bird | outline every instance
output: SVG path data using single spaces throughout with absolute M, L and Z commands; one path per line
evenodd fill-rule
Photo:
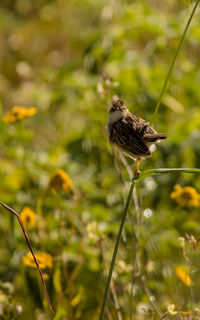
M 142 160 L 148 157 L 152 156 L 152 154 L 156 149 L 155 143 L 157 143 L 162 140 L 167 139 L 167 135 L 163 133 L 157 133 L 155 129 L 152 128 L 148 122 L 130 112 L 123 101 L 118 98 L 119 97 L 114 96 L 111 105 L 109 109 L 109 113 L 107 125 L 107 129 L 110 143 L 111 145 L 115 145 L 129 157 L 136 161 L 136 165 L 134 171 L 134 175 L 138 175 L 140 173 L 139 166 Z

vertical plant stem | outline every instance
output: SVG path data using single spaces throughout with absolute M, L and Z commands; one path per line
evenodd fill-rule
M 133 190 L 135 183 L 134 178 L 131 183 L 125 207 L 123 213 L 121 222 L 117 237 L 113 254 L 109 272 L 106 283 L 103 299 L 100 315 L 100 320 L 103 320 L 105 311 L 106 303 L 107 298 L 110 285 L 115 262 L 120 242 L 123 229 L 127 214 L 128 210 L 132 197 Z
M 194 313 L 194 297 L 193 288 L 193 284 L 192 277 L 193 279 L 192 265 L 192 248 L 190 248 L 189 261 L 189 267 L 190 271 L 189 273 L 191 281 L 190 286 L 190 292 L 191 300 L 191 304 L 192 316 Z
M 52 308 L 50 300 L 48 294 L 45 282 L 42 271 L 40 267 L 36 257 L 33 251 L 29 238 L 27 233 L 23 222 L 21 218 L 17 212 L 12 208 L 8 206 L 1 201 L 0 200 L 0 205 L 6 209 L 10 212 L 17 217 L 18 220 L 22 230 L 27 243 L 33 257 L 35 263 L 40 274 L 41 279 L 44 290 L 45 295 L 49 306 L 53 314 L 54 314 L 53 308 Z
M 152 293 L 150 289 L 148 287 L 146 283 L 146 277 L 143 275 L 141 278 L 142 284 L 143 282 L 144 288 L 145 289 L 147 296 L 148 294 L 149 299 L 158 315 L 160 316 L 158 317 L 162 317 L 163 316 L 158 304 L 155 299 L 155 298 Z
M 135 243 L 133 250 L 133 267 L 131 285 L 130 304 L 130 320 L 133 320 L 133 296 L 134 284 L 136 277 L 138 277 L 140 275 L 141 271 L 140 264 L 140 260 L 138 252 L 139 243 L 138 242 L 138 229 L 140 221 L 140 209 L 137 195 L 136 188 L 136 184 L 133 191 L 133 196 L 135 208 L 137 216 L 136 222 L 137 221 L 135 229 L 133 226 L 133 216 L 131 226 L 132 226 Z
M 113 297 L 114 302 L 117 313 L 118 320 L 122 320 L 122 316 L 120 308 L 118 301 L 117 295 L 115 289 L 114 285 L 111 283 L 111 286 L 110 286 Z
M 168 71 L 164 84 L 159 97 L 155 110 L 153 116 L 152 123 L 154 122 L 158 111 L 164 94 L 168 81 L 170 77 L 175 63 L 178 55 L 180 51 L 181 47 L 186 35 L 188 29 L 190 25 L 192 19 L 196 10 L 198 4 L 200 0 L 197 0 L 192 11 L 185 28 L 180 40 L 174 56 L 171 64 Z
M 109 320 L 113 320 L 113 318 L 112 318 L 110 313 L 107 307 L 106 309 L 106 313 L 108 317 Z

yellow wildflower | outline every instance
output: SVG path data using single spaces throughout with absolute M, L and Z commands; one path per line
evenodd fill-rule
M 98 225 L 96 221 L 95 221 L 88 223 L 86 228 L 87 230 L 88 235 L 89 239 L 94 241 L 98 241 L 100 238 L 98 234 L 99 230 L 98 229 Z
M 33 116 L 37 111 L 36 108 L 32 107 L 30 108 L 26 108 L 22 106 L 15 106 L 2 118 L 3 122 L 8 123 L 13 123 L 23 119 L 27 117 Z
M 172 315 L 176 315 L 177 313 L 177 311 L 175 311 L 175 305 L 173 304 L 169 305 L 168 305 L 167 309 L 169 314 Z
M 33 227 L 35 225 L 36 215 L 29 207 L 26 207 L 21 211 L 20 216 L 22 220 L 25 225 L 25 226 L 29 227 Z
M 46 252 L 38 251 L 35 254 L 37 260 L 41 269 L 49 268 L 53 268 L 53 257 L 47 253 Z M 28 266 L 33 268 L 37 268 L 36 264 L 35 263 L 32 255 L 31 252 L 30 252 L 23 256 L 22 261 L 25 266 Z
M 177 313 L 181 315 L 181 319 L 186 320 L 190 319 L 195 320 L 199 320 L 200 318 L 200 312 L 199 308 L 195 308 L 195 309 L 187 311 L 180 311 Z
M 175 270 L 178 277 L 186 286 L 191 286 L 192 284 L 191 278 L 190 277 L 185 271 L 183 267 L 179 266 L 177 266 Z
M 55 172 L 55 173 L 51 178 L 49 185 L 49 187 L 53 189 L 58 192 L 63 191 L 68 192 L 73 190 L 73 186 L 72 181 L 66 172 L 65 172 L 61 169 L 60 169 Z
M 182 188 L 180 185 L 175 185 L 174 190 L 170 195 L 171 198 L 175 200 L 178 204 L 184 207 L 198 207 L 200 204 L 200 196 L 197 191 L 193 187 L 187 186 Z

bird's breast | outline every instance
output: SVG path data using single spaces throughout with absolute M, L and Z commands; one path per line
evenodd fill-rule
M 111 124 L 113 124 L 119 120 L 123 117 L 123 112 L 119 110 L 118 110 L 111 112 L 109 115 L 108 121 L 108 125 Z

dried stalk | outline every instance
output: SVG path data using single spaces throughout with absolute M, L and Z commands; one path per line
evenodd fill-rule
M 13 209 L 5 204 L 1 201 L 0 200 L 0 205 L 1 205 L 10 212 L 17 217 L 18 220 L 20 225 L 29 248 L 33 257 L 35 263 L 40 274 L 41 279 L 45 294 L 49 307 L 53 314 L 55 314 L 54 313 L 49 297 L 46 286 L 42 272 L 42 271 L 37 260 L 32 248 L 29 238 L 27 233 L 23 222 L 21 218 L 17 212 Z

